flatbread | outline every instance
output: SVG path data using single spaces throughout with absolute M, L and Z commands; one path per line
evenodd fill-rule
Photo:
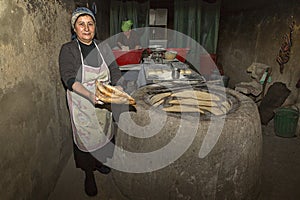
M 202 100 L 209 100 L 216 101 L 220 101 L 220 98 L 216 95 L 207 92 L 196 90 L 185 90 L 183 91 L 174 93 L 170 96 L 172 96 L 180 98 L 190 98 Z
M 199 106 L 200 109 L 203 110 L 207 111 L 217 116 L 222 115 L 225 113 L 220 109 L 217 107 L 202 106 Z
M 222 104 L 223 108 L 224 106 L 227 112 L 231 109 L 231 104 L 227 101 L 223 101 Z
M 167 102 L 170 104 L 174 104 L 185 105 L 204 106 L 218 106 L 218 104 L 216 102 L 212 101 L 207 101 L 199 100 L 191 98 L 183 98 L 179 99 L 173 99 Z
M 173 106 L 165 107 L 163 109 L 164 111 L 169 112 L 183 112 L 181 113 L 186 112 L 198 112 L 204 114 L 204 111 L 200 110 L 199 107 L 184 105 L 171 105 Z
M 97 98 L 101 101 L 105 103 L 124 104 L 126 104 L 135 105 L 136 103 L 134 99 L 129 95 L 125 92 L 120 90 L 117 88 L 113 86 L 108 85 L 96 80 L 96 89 L 95 94 Z
M 153 104 L 151 104 L 155 107 L 157 107 L 162 104 L 165 100 L 166 99 L 162 99 L 157 102 Z
M 163 99 L 171 95 L 173 93 L 169 92 L 164 92 L 166 93 L 160 93 L 155 95 L 150 98 L 150 103 L 153 105 Z

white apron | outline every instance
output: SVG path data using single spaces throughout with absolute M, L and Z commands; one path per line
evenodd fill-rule
M 67 96 L 71 119 L 73 132 L 73 138 L 75 143 L 79 149 L 85 152 L 91 152 L 96 150 L 102 147 L 110 141 L 113 135 L 111 130 L 112 116 L 111 112 L 105 109 L 100 109 L 95 107 L 90 101 L 76 93 L 68 90 L 67 92 Z M 108 82 L 110 81 L 109 70 L 107 65 L 103 58 L 97 45 L 95 44 L 98 51 L 103 61 L 101 66 L 96 68 L 91 66 L 85 65 L 84 62 L 82 52 L 81 54 L 82 70 L 82 85 L 92 92 L 95 93 L 95 80 L 109 83 Z M 79 43 L 78 45 L 81 53 L 81 51 Z

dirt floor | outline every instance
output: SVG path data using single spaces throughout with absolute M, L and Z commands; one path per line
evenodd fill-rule
M 273 120 L 266 126 L 262 126 L 263 134 L 263 165 L 262 189 L 261 200 L 296 200 L 300 199 L 300 155 L 299 157 L 300 149 L 300 142 L 299 127 L 297 133 L 296 132 L 297 137 L 289 138 L 284 138 L 276 136 L 274 132 L 274 122 Z
M 299 130 L 296 135 L 299 137 L 287 138 L 275 136 L 273 120 L 266 126 L 262 126 L 263 134 L 263 160 L 262 162 L 263 170 L 261 194 L 259 200 L 296 200 L 300 199 L 300 155 L 299 157 L 300 149 L 300 141 Z M 92 198 L 85 195 L 83 188 L 84 175 L 80 169 L 76 169 L 74 165 L 73 157 L 70 157 L 69 161 L 60 178 L 54 191 L 50 196 L 48 200 L 60 200 L 64 199 L 81 200 L 89 199 L 118 200 L 130 200 L 126 198 L 119 198 L 122 196 L 114 184 L 112 174 L 107 175 L 103 175 L 99 173 L 95 173 L 99 192 L 97 196 Z

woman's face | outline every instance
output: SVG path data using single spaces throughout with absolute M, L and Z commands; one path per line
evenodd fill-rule
M 77 36 L 78 40 L 85 44 L 91 44 L 92 41 L 95 35 L 95 22 L 94 22 L 92 17 L 88 15 L 79 16 L 75 24 L 74 29 L 75 32 Z

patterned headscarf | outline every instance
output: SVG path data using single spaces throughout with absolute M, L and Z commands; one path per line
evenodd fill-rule
M 95 17 L 92 11 L 85 7 L 79 7 L 75 9 L 72 14 L 71 21 L 72 28 L 74 29 L 75 25 L 75 23 L 77 19 L 80 15 L 86 14 L 91 16 L 95 23 L 96 21 Z
M 130 20 L 126 20 L 128 21 L 123 21 L 122 24 L 121 28 L 123 32 L 130 30 L 133 24 L 134 23 Z

